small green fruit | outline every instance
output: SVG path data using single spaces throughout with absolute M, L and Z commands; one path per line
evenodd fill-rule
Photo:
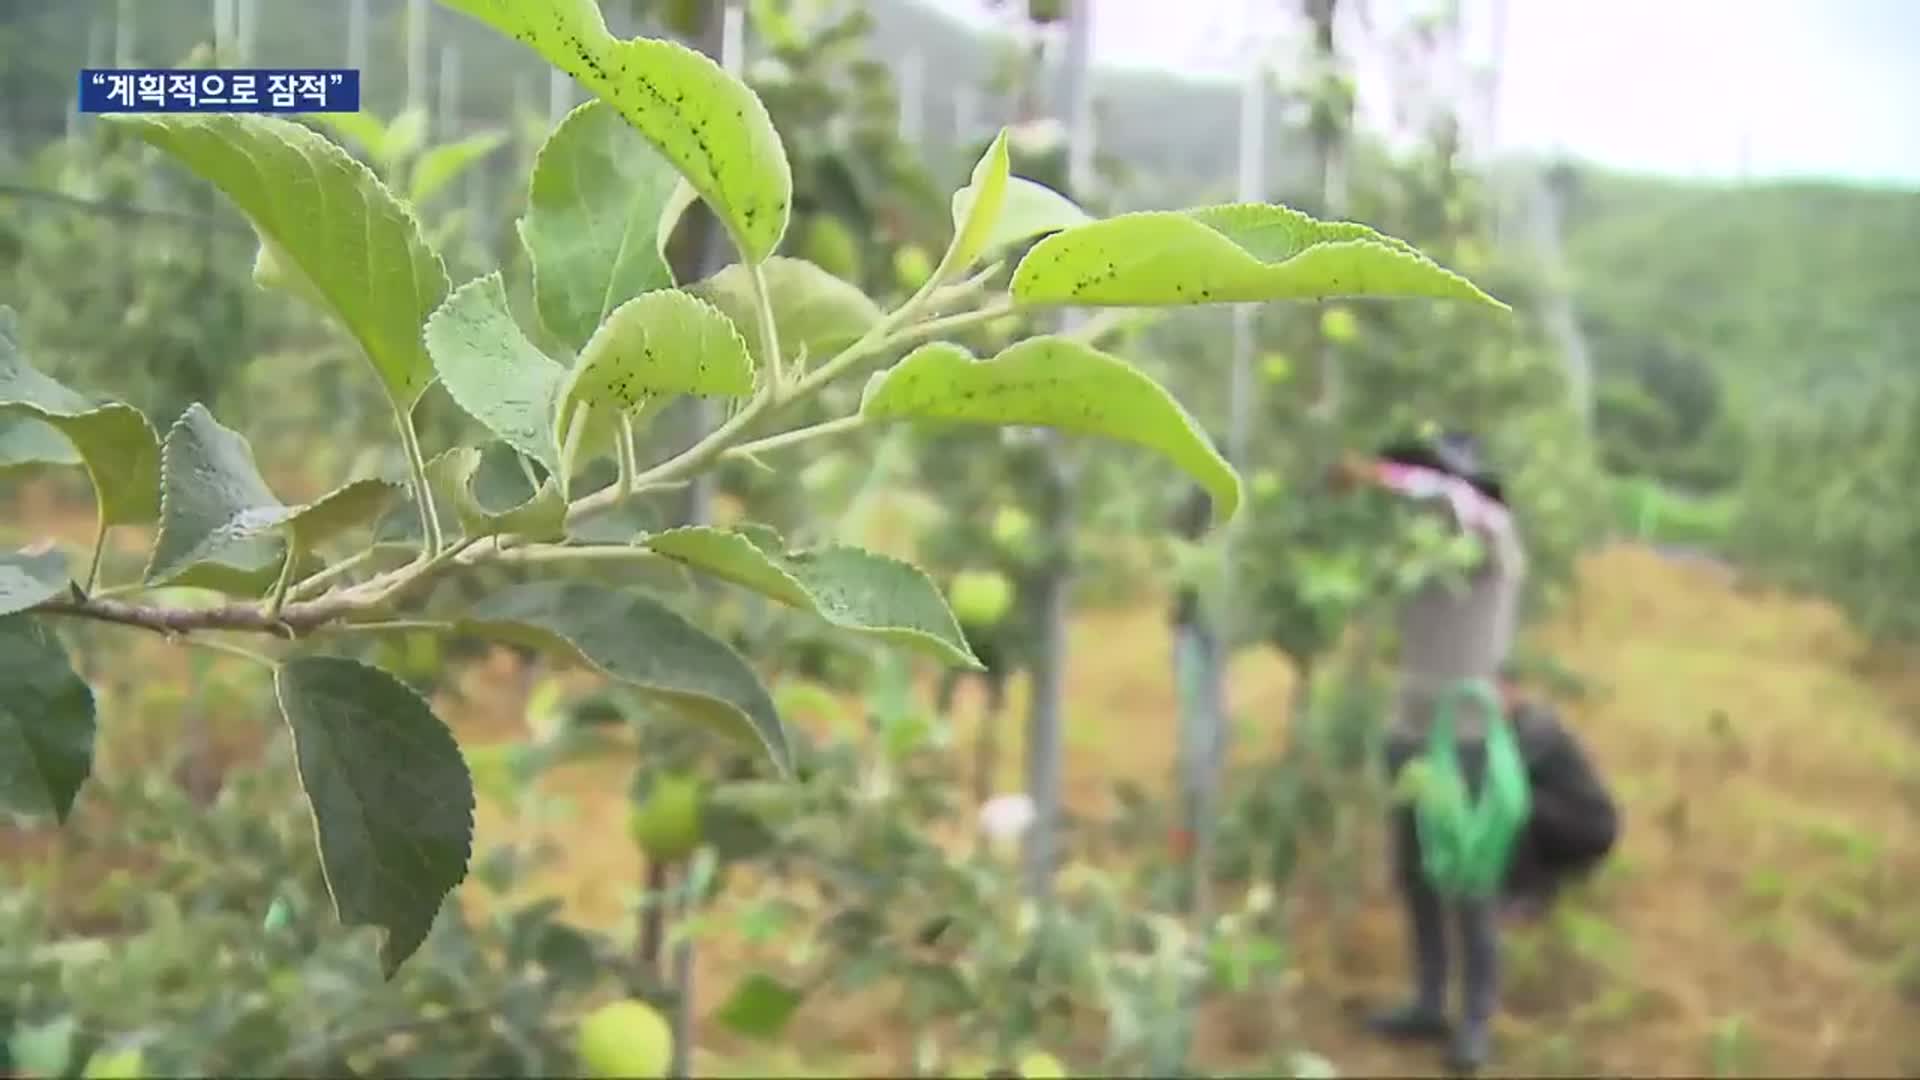
M 1064 1080 L 1067 1074 L 1061 1062 L 1051 1055 L 1043 1051 L 1033 1051 L 1023 1056 L 1019 1062 L 1018 1071 L 1025 1080 Z
M 1263 469 L 1254 472 L 1251 485 L 1254 495 L 1259 498 L 1268 498 L 1279 492 L 1281 488 L 1281 481 L 1278 475 L 1271 470 Z
M 1290 360 L 1283 354 L 1275 352 L 1266 354 L 1262 362 L 1262 372 L 1266 380 L 1273 383 L 1282 383 L 1291 377 L 1293 369 Z
M 668 0 L 664 6 L 663 19 L 668 28 L 682 37 L 692 37 L 699 33 L 705 22 L 703 11 L 703 0 Z
M 85 1080 L 141 1080 L 144 1076 L 142 1051 L 137 1047 L 131 1047 L 110 1053 L 103 1051 L 94 1053 L 86 1064 L 82 1074 Z
M 1057 22 L 1064 18 L 1064 0 L 1029 0 L 1028 8 L 1030 21 L 1042 24 Z
M 949 600 L 957 618 L 965 625 L 978 628 L 990 627 L 1003 618 L 1013 605 L 1013 587 L 1005 576 L 993 570 L 968 570 L 956 574 L 949 591 Z
M 667 1021 L 654 1009 L 644 1002 L 629 999 L 604 1005 L 584 1018 L 576 1034 L 576 1052 L 588 1075 L 598 1077 L 666 1077 L 670 1063 L 672 1050 L 672 1033 Z
M 991 530 L 994 541 L 1007 549 L 1017 549 L 1030 537 L 1032 529 L 1031 517 L 1016 506 L 1003 506 L 997 510 Z
M 897 249 L 894 254 L 894 267 L 899 283 L 906 289 L 917 290 L 930 278 L 935 268 L 932 259 L 926 250 L 917 244 L 907 244 Z
M 636 844 L 651 861 L 675 862 L 693 853 L 700 840 L 700 786 L 695 778 L 683 776 L 664 776 L 655 781 L 644 803 L 632 809 L 629 816 L 629 833 Z
M 826 214 L 817 214 L 811 218 L 808 228 L 806 249 L 810 260 L 832 275 L 851 281 L 860 279 L 860 255 L 857 241 L 852 232 L 840 219 Z
M 1351 311 L 1343 307 L 1333 306 L 1328 308 L 1322 313 L 1321 324 L 1322 335 L 1329 341 L 1338 344 L 1344 344 L 1352 341 L 1358 336 L 1359 328 L 1358 321 Z

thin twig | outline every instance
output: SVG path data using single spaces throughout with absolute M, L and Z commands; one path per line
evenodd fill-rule
M 346 622 L 334 623 L 317 629 L 315 633 L 364 633 L 450 630 L 456 625 L 451 621 L 432 620 L 395 619 L 364 622 Z
M 226 604 L 203 608 L 174 608 L 96 597 L 80 600 L 65 598 L 50 600 L 31 609 L 36 612 L 90 619 L 140 628 L 173 637 L 204 630 L 240 630 L 278 634 L 301 633 L 349 613 L 357 607 L 352 597 L 343 594 L 308 602 L 288 604 L 275 619 L 258 604 Z
M 866 423 L 865 417 L 856 414 L 792 430 L 734 446 L 723 453 L 723 458 L 742 458 L 752 461 L 758 454 L 787 447 L 811 440 L 856 430 Z
M 380 546 L 372 546 L 336 563 L 317 571 L 293 586 L 289 594 L 290 598 L 296 600 L 309 598 L 321 592 L 327 584 L 353 571 L 379 553 Z

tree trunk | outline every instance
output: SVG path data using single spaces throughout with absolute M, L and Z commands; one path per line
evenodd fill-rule
M 1052 558 L 1044 573 L 1038 575 L 1036 600 L 1041 632 L 1032 665 L 1032 690 L 1028 723 L 1028 788 L 1036 813 L 1027 837 L 1026 866 L 1029 895 L 1039 900 L 1050 899 L 1061 813 L 1062 722 L 1072 558 L 1075 470 L 1051 429 L 1040 433 L 1045 503 L 1040 523 L 1043 541 Z M 1092 185 L 1093 136 L 1090 70 L 1093 5 L 1091 0 L 1074 0 L 1069 4 L 1066 55 L 1061 88 L 1068 131 L 1068 195 L 1084 200 Z M 1083 314 L 1072 310 L 1062 315 L 1061 329 L 1068 332 L 1085 320 Z

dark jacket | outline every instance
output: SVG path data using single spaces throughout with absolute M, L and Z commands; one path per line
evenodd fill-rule
M 1616 845 L 1621 825 L 1618 807 L 1583 747 L 1550 707 L 1528 702 L 1515 705 L 1510 716 L 1527 765 L 1531 788 L 1532 811 L 1525 829 L 1517 841 L 1507 877 L 1510 891 L 1549 891 L 1593 869 Z

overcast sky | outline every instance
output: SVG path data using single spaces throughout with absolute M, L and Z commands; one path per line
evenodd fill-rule
M 1693 175 L 1732 175 L 1745 157 L 1755 175 L 1830 175 L 1920 187 L 1920 0 L 1509 0 L 1498 136 L 1504 146 L 1558 149 L 1618 167 Z M 1257 25 L 1261 12 L 1298 8 L 1294 0 L 1095 0 L 1095 46 L 1098 62 L 1202 71 L 1230 69 L 1235 49 Z M 982 0 L 934 0 L 943 6 L 984 19 Z M 1464 0 L 1470 14 L 1484 8 L 1486 0 Z

